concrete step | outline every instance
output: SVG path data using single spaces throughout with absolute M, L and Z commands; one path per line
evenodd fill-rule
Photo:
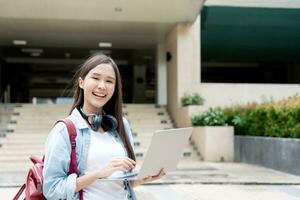
M 148 125 L 142 124 L 133 125 L 135 124 L 131 125 L 131 129 L 133 130 L 142 131 L 153 131 L 157 130 L 172 129 L 173 127 L 173 125 L 171 124 L 162 124 L 158 125 L 146 124 Z
M 17 121 L 17 123 L 22 121 L 22 122 L 26 123 L 35 122 L 45 122 L 52 123 L 54 124 L 57 120 L 66 118 L 69 115 L 52 115 L 54 116 L 47 115 L 49 116 L 43 115 L 36 115 L 38 116 L 32 115 L 31 117 L 27 116 L 13 116 L 15 115 L 11 116 L 11 121 Z
M 27 140 L 29 139 L 44 138 L 46 139 L 49 133 L 48 132 L 46 133 L 41 132 L 40 134 L 32 133 L 26 134 L 28 135 L 23 134 L 13 133 L 8 133 L 7 132 L 6 137 L 0 139 L 2 140 L 5 140 L 7 138 L 12 139 L 12 140 L 16 138 L 21 139 Z
M 66 112 L 61 112 L 63 113 L 52 111 L 51 113 L 45 112 L 35 112 L 33 111 L 31 112 L 26 113 L 22 112 L 14 112 L 17 114 L 12 115 L 13 118 L 28 119 L 34 118 L 38 118 L 42 116 L 45 119 L 51 119 L 54 117 L 62 117 L 64 118 L 68 116 L 69 114 Z M 142 118 L 140 119 L 147 118 L 153 118 L 170 116 L 165 112 L 160 111 L 147 112 L 149 111 L 144 111 L 140 110 L 142 111 L 128 112 L 124 112 L 124 117 L 129 118 Z
M 11 159 L 15 160 L 19 158 L 28 158 L 30 155 L 43 156 L 44 152 L 44 149 L 38 149 L 40 150 L 34 149 L 36 150 L 31 150 L 15 151 L 11 150 L 6 152 L 1 151 L 0 160 L 4 161 L 7 160 L 11 160 Z
M 38 140 L 28 141 L 14 140 L 12 141 L 0 141 L 1 147 L 3 148 L 0 148 L 0 154 L 2 149 L 20 148 L 25 147 L 29 147 L 33 146 L 40 147 L 40 146 L 45 144 L 46 140 Z M 147 147 L 149 146 L 151 142 L 151 138 L 145 138 L 147 139 L 135 140 L 134 143 L 134 147 Z
M 51 131 L 53 127 L 32 127 L 30 128 L 21 128 L 11 129 L 7 129 L 5 130 L 12 132 L 10 133 L 6 133 L 9 134 L 31 134 L 29 133 L 36 134 L 42 134 L 47 133 L 47 134 Z M 166 127 L 134 127 L 131 129 L 133 133 L 137 133 L 141 135 L 142 135 L 150 133 L 152 134 L 157 131 L 170 129 L 173 127 L 169 126 L 164 126 Z
M 55 127 L 53 126 L 56 124 L 52 123 L 44 124 L 32 123 L 34 124 L 9 124 L 8 128 L 13 129 L 16 131 L 21 129 L 23 130 L 27 130 L 42 129 Z M 171 128 L 173 127 L 171 123 L 163 122 L 165 123 L 159 123 L 161 122 L 155 123 L 147 123 L 146 121 L 143 123 L 132 123 L 131 128 L 134 129 L 147 129 L 151 128 L 158 129 Z
M 31 140 L 26 139 L 14 138 L 15 139 L 8 138 L 4 138 L 6 139 L 1 139 L 0 142 L 1 146 L 4 146 L 12 144 L 29 144 L 34 145 L 38 144 L 45 143 L 46 139 L 47 138 L 39 138 L 29 139 Z
M 15 138 L 24 139 L 41 138 L 46 138 L 48 136 L 49 132 L 50 131 L 40 131 L 38 132 L 31 132 L 27 133 L 18 132 L 10 133 L 6 133 L 6 137 L 0 138 L 0 141 L 5 139 L 6 138 L 14 139 Z M 138 132 L 134 130 L 132 130 L 133 136 L 137 138 L 146 136 L 147 137 L 152 137 L 155 131 L 150 131 L 148 132 L 144 131 L 140 131 Z
M 12 134 L 44 134 L 48 134 L 51 130 L 53 128 L 49 128 L 37 129 L 33 128 L 31 129 L 16 129 L 18 130 L 12 129 L 14 133 L 9 133 Z M 157 128 L 143 128 L 139 127 L 139 129 L 132 129 L 132 132 L 140 134 L 149 133 L 154 133 L 155 131 L 168 129 L 173 127 Z
M 16 145 L 21 144 L 28 144 L 33 145 L 40 144 L 44 144 L 46 140 L 46 138 L 35 138 L 28 140 L 29 139 L 19 138 L 13 138 L 15 139 L 7 138 L 2 138 L 4 139 L 0 139 L 0 142 L 1 146 L 4 146 L 12 144 Z M 151 137 L 146 137 L 144 138 L 134 139 L 135 144 L 136 143 L 139 143 L 143 145 L 147 144 L 151 142 Z M 137 145 L 138 147 L 138 144 Z
M 63 107 L 51 106 L 49 107 L 33 107 L 31 108 L 19 107 L 12 109 L 15 111 L 26 111 L 24 112 L 31 111 L 40 111 L 49 112 L 53 110 L 57 110 L 61 112 L 63 111 L 68 112 L 70 112 L 71 107 Z M 122 111 L 139 111 L 143 110 L 148 111 L 162 111 L 166 112 L 167 111 L 166 108 L 162 108 L 144 107 L 130 107 L 126 108 L 123 108 Z
M 13 115 L 11 116 L 11 120 L 18 121 L 20 120 L 20 122 L 24 120 L 25 123 L 30 122 L 40 121 L 53 123 L 59 119 L 63 119 L 67 117 L 68 115 L 69 114 L 44 115 L 46 114 L 41 115 L 37 114 L 36 115 L 30 114 L 26 115 Z M 169 115 L 165 114 L 164 115 L 152 114 L 134 114 L 136 113 L 129 115 L 125 115 L 123 116 L 129 120 L 129 121 L 134 120 L 139 120 L 143 121 L 148 120 L 165 120 L 167 117 L 167 120 L 170 120 Z
M 70 113 L 70 108 L 60 107 L 54 107 L 44 108 L 40 108 L 36 107 L 38 108 L 16 108 L 11 111 L 18 112 L 26 112 L 24 113 L 31 112 L 52 112 L 56 111 L 62 113 Z M 122 111 L 125 112 L 138 112 L 142 111 L 149 112 L 166 112 L 168 111 L 164 108 L 150 108 L 146 107 L 144 108 L 123 108 Z
M 64 109 L 63 108 L 68 110 L 71 109 L 71 105 L 63 104 L 51 104 L 53 105 L 49 104 L 48 105 L 44 104 L 43 105 L 41 104 L 33 104 L 29 105 L 29 103 L 27 106 L 23 105 L 22 107 L 15 107 L 15 109 L 40 109 L 38 110 L 43 109 L 56 108 L 60 108 Z
M 61 106 L 59 107 L 55 106 L 43 107 L 37 106 L 39 107 L 34 107 L 28 108 L 30 107 L 25 108 L 25 107 L 16 108 L 12 109 L 17 112 L 23 112 L 21 111 L 28 112 L 37 112 L 35 111 L 41 112 L 39 111 L 46 112 L 55 111 L 66 112 L 70 112 L 71 107 L 65 107 Z M 161 108 L 145 107 L 130 107 L 126 108 L 123 108 L 122 111 L 147 111 L 161 111 L 166 112 L 166 110 L 165 108 Z
M 27 114 L 28 113 L 50 113 L 54 114 L 59 113 L 64 113 L 66 114 L 70 112 L 71 111 L 67 108 L 53 107 L 49 108 L 51 107 L 47 108 L 32 108 L 28 109 L 22 108 L 15 108 L 14 111 L 15 112 Z
M 53 128 L 54 126 L 54 124 L 48 124 L 42 125 L 37 124 L 33 125 L 10 125 L 9 124 L 8 129 L 12 129 L 15 131 L 13 132 L 18 132 L 20 130 L 34 130 L 32 131 L 39 130 L 37 131 L 41 130 L 45 130 L 48 129 L 46 130 Z
M 7 133 L 5 137 L 0 138 L 0 142 L 1 141 L 9 139 L 12 140 L 17 139 L 24 140 L 40 138 L 41 139 L 46 139 L 49 133 L 49 131 L 41 131 L 37 132 L 24 133 L 24 135 L 22 132 L 12 133 Z M 138 132 L 134 130 L 132 130 L 133 136 L 135 138 L 142 138 L 147 137 L 145 138 L 152 137 L 154 133 L 154 131 L 149 132 L 143 131 Z
M 33 151 L 41 149 L 44 149 L 46 140 L 42 143 L 38 143 L 34 144 L 30 143 L 12 143 L 2 144 L 2 146 L 0 149 L 0 155 L 1 157 L 1 153 L 5 151 L 11 151 L 11 150 L 20 152 L 25 151 Z M 147 150 L 149 146 L 151 141 L 149 140 L 147 141 L 145 141 L 144 144 L 142 142 L 140 146 L 135 146 L 135 151 L 145 151 Z M 192 150 L 193 148 L 189 146 L 188 146 L 184 149 L 187 150 Z M 137 142 L 139 141 L 134 141 Z
M 30 150 L 43 149 L 45 145 L 44 143 L 33 144 L 29 143 L 15 144 L 17 143 L 11 143 L 3 145 L 2 146 L 0 149 L 0 155 L 1 153 L 2 152 L 4 151 L 15 150 L 19 151 L 28 150 L 26 149 Z
M 71 104 L 37 104 L 26 103 L 22 104 L 19 104 L 22 106 L 19 108 L 30 108 L 34 107 L 34 108 L 38 107 L 40 108 L 57 107 L 67 107 L 71 108 Z M 157 106 L 154 104 L 138 104 L 124 103 L 123 105 L 123 109 L 130 108 L 156 108 L 154 109 L 163 108 L 167 108 L 164 106 Z
M 123 109 L 124 107 L 127 108 L 138 108 L 145 107 L 156 108 L 158 107 L 156 105 L 152 104 L 123 104 Z M 157 108 L 161 107 L 161 108 L 165 108 L 165 106 L 160 106 Z
M 143 123 L 159 124 L 164 123 L 172 123 L 172 122 L 169 117 L 163 116 L 162 117 L 158 116 L 156 118 L 156 116 L 152 118 L 145 118 L 147 119 L 141 118 L 130 118 L 126 117 L 130 124 Z M 51 124 L 51 125 L 56 121 L 48 121 L 43 119 L 39 119 L 39 121 L 35 121 L 31 120 L 31 118 L 20 120 L 20 118 L 19 118 L 11 122 L 10 125 L 27 125 L 27 126 L 39 124 L 43 125 L 47 125 Z

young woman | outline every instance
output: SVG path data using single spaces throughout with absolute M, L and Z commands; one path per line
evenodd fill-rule
M 78 70 L 74 78 L 75 82 L 74 89 L 74 102 L 72 106 L 71 113 L 68 117 L 75 125 L 77 134 L 76 141 L 76 148 L 77 164 L 79 175 L 73 174 L 69 174 L 69 168 L 71 148 L 69 137 L 65 124 L 61 123 L 57 123 L 50 133 L 47 140 L 43 173 L 44 178 L 43 189 L 44 196 L 49 200 L 67 199 L 68 200 L 79 199 L 78 191 L 83 190 L 83 194 L 84 200 L 106 200 L 135 199 L 132 187 L 161 178 L 165 174 L 163 170 L 156 176 L 148 177 L 141 180 L 126 181 L 114 179 L 109 181 L 100 179 L 117 176 L 134 168 L 136 163 L 133 148 L 132 134 L 128 122 L 122 115 L 122 98 L 121 79 L 119 71 L 116 64 L 111 58 L 104 55 L 96 54 L 86 60 L 86 61 Z

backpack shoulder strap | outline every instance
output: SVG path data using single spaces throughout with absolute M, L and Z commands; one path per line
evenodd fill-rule
M 23 184 L 19 190 L 18 192 L 13 199 L 14 200 L 18 200 L 25 189 L 26 185 L 27 184 Z
M 58 122 L 62 122 L 66 125 L 68 132 L 71 145 L 71 159 L 69 169 L 69 174 L 76 173 L 78 175 L 79 175 L 78 172 L 76 160 L 76 140 L 75 140 L 77 135 L 75 126 L 73 122 L 69 119 L 63 119 L 61 120 L 56 121 Z
M 69 174 L 76 173 L 78 177 L 79 175 L 77 166 L 76 151 L 76 140 L 75 140 L 77 135 L 75 126 L 73 122 L 69 119 L 65 118 L 67 119 L 62 119 L 57 121 L 58 124 L 58 122 L 62 122 L 66 125 L 68 132 L 71 145 L 71 157 L 69 169 Z M 79 199 L 82 200 L 83 200 L 83 193 L 81 189 L 79 192 Z

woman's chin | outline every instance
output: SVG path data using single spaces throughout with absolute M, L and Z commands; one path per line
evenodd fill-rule
M 99 108 L 101 108 L 108 102 L 106 101 L 98 101 L 100 100 L 93 102 L 92 106 L 93 104 L 93 107 Z

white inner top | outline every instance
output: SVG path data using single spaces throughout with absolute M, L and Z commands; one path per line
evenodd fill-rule
M 113 158 L 122 157 L 126 155 L 123 147 L 121 143 L 117 142 L 113 136 L 107 132 L 103 133 L 95 132 L 91 129 L 91 140 L 88 153 L 87 162 L 87 167 L 85 172 L 86 174 L 97 169 L 101 169 L 107 165 Z M 84 189 L 84 200 L 118 200 L 127 199 L 127 192 L 124 188 L 123 180 L 103 180 L 99 179 Z M 124 172 L 118 171 L 114 173 L 109 177 L 111 177 L 120 175 Z

